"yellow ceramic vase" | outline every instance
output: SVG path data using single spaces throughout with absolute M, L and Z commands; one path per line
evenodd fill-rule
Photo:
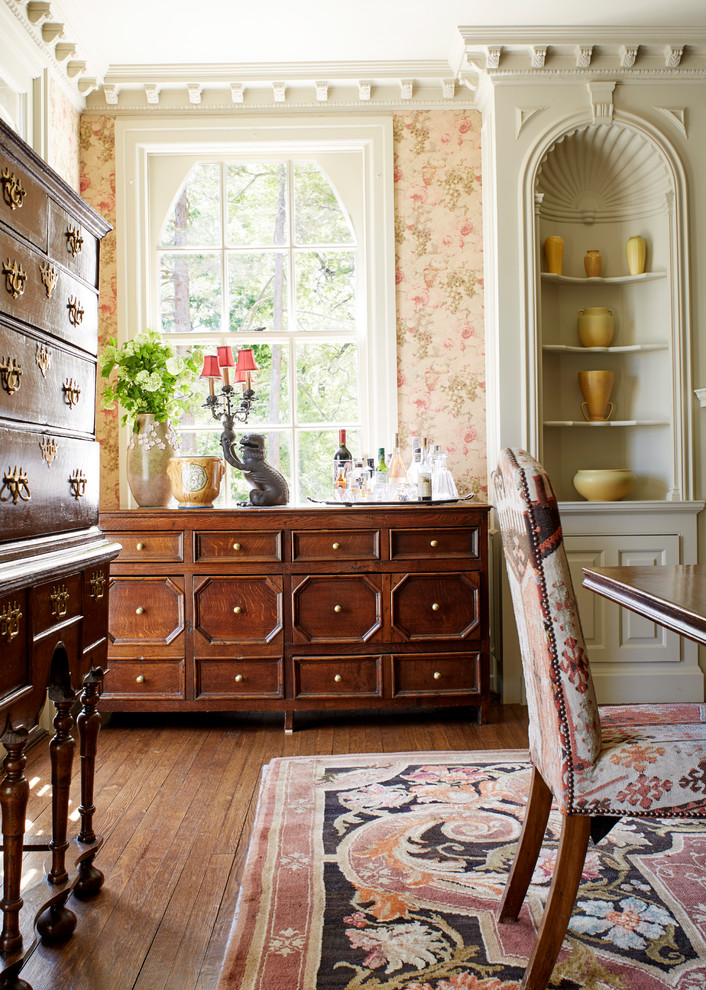
M 608 422 L 613 410 L 613 404 L 609 401 L 614 382 L 614 372 L 606 370 L 591 370 L 578 372 L 578 381 L 584 400 L 581 404 L 581 410 L 585 420 L 589 422 Z
M 587 307 L 578 311 L 577 327 L 580 342 L 583 347 L 606 347 L 610 345 L 614 334 L 614 324 L 613 311 L 606 307 Z
M 644 239 L 640 235 L 635 235 L 628 238 L 626 249 L 629 274 L 636 275 L 644 273 L 646 260 L 646 244 Z
M 544 250 L 548 273 L 562 275 L 562 266 L 564 245 L 564 241 L 562 237 L 558 235 L 549 235 L 544 242 Z
M 601 275 L 602 263 L 601 253 L 596 249 L 588 249 L 584 257 L 584 265 L 587 277 L 598 277 Z

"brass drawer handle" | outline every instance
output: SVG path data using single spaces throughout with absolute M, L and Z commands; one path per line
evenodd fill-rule
M 233 542 L 233 548 L 235 551 L 239 551 L 241 549 L 241 545 L 239 542 L 235 542 L 234 544 Z
M 337 684 L 338 683 L 342 682 L 342 676 L 341 674 L 337 674 L 334 676 L 334 680 Z
M 430 542 L 430 546 L 434 548 L 438 546 L 438 540 L 434 539 L 433 538 Z
M 141 684 L 145 682 L 145 678 L 143 674 L 139 674 L 136 678 L 136 682 L 137 684 Z
M 62 385 L 62 390 L 64 394 L 64 399 L 71 409 L 78 403 L 80 397 L 81 391 L 80 387 L 73 378 L 67 378 L 65 382 Z
M 12 472 L 9 470 L 3 474 L 2 485 L 0 488 L 0 501 L 8 501 L 7 498 L 2 499 L 2 492 L 7 488 L 10 496 L 14 505 L 20 500 L 26 502 L 31 500 L 31 492 L 29 486 L 29 479 L 22 466 L 15 466 Z
M 241 606 L 236 606 L 233 608 L 233 612 L 236 614 L 240 614 L 242 613 L 242 609 Z
M 90 596 L 94 601 L 98 601 L 104 597 L 106 581 L 105 576 L 102 572 L 95 572 L 90 578 L 89 584 L 90 586 Z
M 333 609 L 335 613 L 339 613 L 342 611 L 342 607 L 340 604 L 336 604 Z
M 440 606 L 437 602 L 433 603 L 431 607 L 432 609 L 432 611 L 438 611 L 440 608 Z
M 332 545 L 332 549 L 336 550 L 340 549 L 340 543 L 338 542 L 334 542 Z
M 144 607 L 140 606 L 135 609 L 137 615 L 141 615 L 144 614 Z
M 77 327 L 81 324 L 86 311 L 80 306 L 80 300 L 76 297 L 72 296 L 68 298 L 67 306 L 69 322 L 72 326 Z
M 20 179 L 16 178 L 14 172 L 10 172 L 8 167 L 5 166 L 0 177 L 3 189 L 3 197 L 6 203 L 12 210 L 22 207 L 26 192 L 21 183 Z
M 50 262 L 45 262 L 40 265 L 40 279 L 45 289 L 46 299 L 50 298 L 56 286 L 58 279 L 58 272 Z
M 54 588 L 50 596 L 50 600 L 52 604 L 52 615 L 56 618 L 62 618 L 68 613 L 68 602 L 71 595 L 65 585 L 61 585 Z
M 7 357 L 0 361 L 0 383 L 5 391 L 11 396 L 21 387 L 22 365 L 14 358 Z
M 22 267 L 16 260 L 11 263 L 9 257 L 3 264 L 2 273 L 5 277 L 5 287 L 7 292 L 15 299 L 19 298 L 24 292 L 27 279 L 27 274 Z
M 237 683 L 241 683 L 244 679 L 242 674 L 238 674 L 236 675 L 235 676 L 235 680 Z
M 42 457 L 49 468 L 56 458 L 58 454 L 58 445 L 55 438 L 44 435 L 39 445 L 42 455 Z
M 69 483 L 71 487 L 71 495 L 77 500 L 85 495 L 87 482 L 87 478 L 81 469 L 77 469 L 69 478 Z
M 66 229 L 65 234 L 67 241 L 67 251 L 75 258 L 82 250 L 84 241 L 81 232 L 80 227 L 75 227 L 69 224 Z
M 435 671 L 433 675 L 433 679 L 437 680 L 441 680 L 442 675 L 439 671 Z
M 35 362 L 45 380 L 51 363 L 52 353 L 45 345 L 37 343 L 35 349 Z
M 0 613 L 0 635 L 7 638 L 9 643 L 19 634 L 20 628 L 20 620 L 23 614 L 15 601 L 7 604 Z
M 144 548 L 144 544 L 141 542 L 140 542 L 136 544 L 136 550 L 138 551 L 142 551 Z

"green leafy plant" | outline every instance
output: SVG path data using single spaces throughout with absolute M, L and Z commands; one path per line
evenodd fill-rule
M 99 360 L 102 377 L 110 379 L 115 371 L 114 377 L 105 385 L 102 395 L 105 408 L 114 408 L 116 401 L 124 412 L 121 422 L 124 426 L 128 419 L 142 413 L 154 414 L 157 421 L 178 420 L 181 415 L 192 410 L 202 402 L 202 397 L 196 388 L 203 360 L 203 348 L 196 347 L 179 356 L 174 347 L 153 331 L 146 330 L 119 347 L 115 338 L 111 338 Z

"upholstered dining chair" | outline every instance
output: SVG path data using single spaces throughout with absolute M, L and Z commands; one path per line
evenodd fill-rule
M 516 922 L 538 858 L 553 799 L 562 817 L 561 835 L 549 897 L 520 990 L 546 990 L 570 920 L 591 834 L 597 842 L 621 816 L 706 818 L 706 725 L 702 718 L 702 705 L 690 704 L 598 707 L 563 541 L 558 505 L 548 477 L 542 466 L 522 449 L 503 449 L 493 478 L 496 506 L 521 649 L 529 716 L 529 739 L 532 768 L 531 789 L 520 839 L 498 913 L 501 922 Z

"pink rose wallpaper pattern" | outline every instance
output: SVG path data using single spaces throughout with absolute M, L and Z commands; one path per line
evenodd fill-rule
M 424 435 L 449 451 L 448 463 L 461 494 L 473 492 L 486 497 L 485 408 L 481 170 L 481 117 L 478 111 L 453 109 L 397 113 L 393 114 L 394 155 L 397 327 L 397 371 L 400 439 L 407 457 L 412 435 Z M 115 226 L 115 134 L 113 116 L 84 116 L 80 123 L 80 194 Z M 97 432 L 101 445 L 101 509 L 119 509 L 118 440 L 118 411 L 105 411 L 98 399 Z M 115 232 L 102 241 L 99 345 L 117 333 L 117 302 Z
M 48 163 L 74 190 L 79 191 L 79 115 L 57 84 L 51 80 L 49 91 L 49 114 Z

